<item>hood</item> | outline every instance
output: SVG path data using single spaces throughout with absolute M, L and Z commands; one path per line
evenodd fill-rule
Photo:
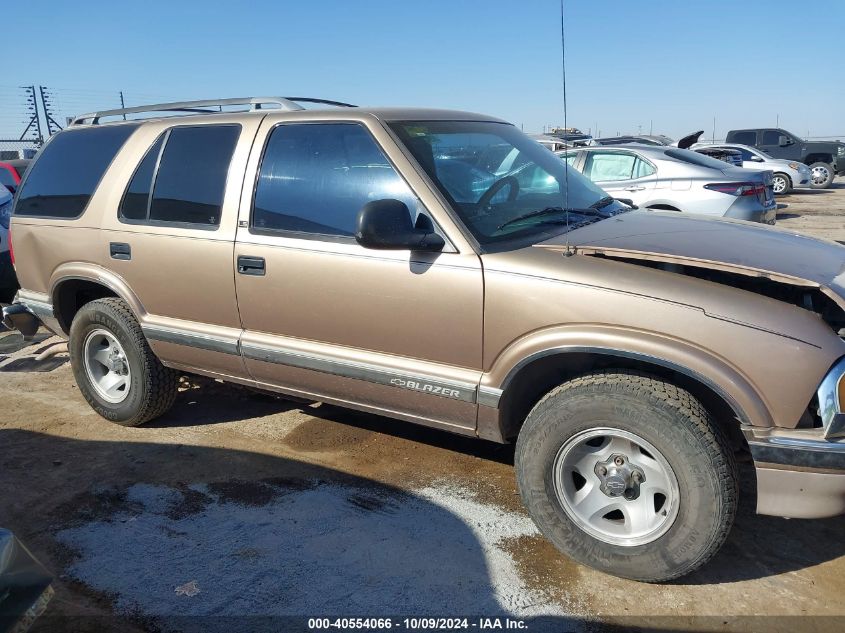
M 845 247 L 832 242 L 793 233 L 780 229 L 746 222 L 690 216 L 674 213 L 646 212 L 629 212 L 571 231 L 535 246 L 542 248 L 565 250 L 568 244 L 579 255 L 642 260 L 714 270 L 754 277 L 761 277 L 792 285 L 819 289 L 845 311 Z
M 681 138 L 675 145 L 681 149 L 687 149 L 693 145 L 698 142 L 699 138 L 703 135 L 704 131 L 701 130 Z

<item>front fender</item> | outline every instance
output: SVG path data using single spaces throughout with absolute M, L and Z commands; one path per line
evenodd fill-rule
M 550 355 L 573 353 L 601 354 L 637 360 L 678 371 L 706 385 L 725 400 L 744 424 L 766 427 L 774 426 L 773 418 L 761 395 L 754 387 L 748 377 L 726 360 L 691 343 L 650 332 L 618 329 L 608 326 L 555 326 L 533 332 L 513 342 L 502 351 L 481 379 L 479 403 L 494 407 L 520 371 L 534 361 Z

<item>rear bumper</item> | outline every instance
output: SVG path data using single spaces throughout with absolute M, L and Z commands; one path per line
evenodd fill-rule
M 754 429 L 749 427 L 744 430 L 754 460 L 757 478 L 757 513 L 762 514 L 794 518 L 822 518 L 845 514 L 845 440 L 824 440 L 821 429 Z
M 724 217 L 734 219 L 762 223 L 773 225 L 776 221 L 777 205 L 773 204 L 770 209 L 758 205 L 752 206 L 745 204 L 734 204 L 729 208 Z

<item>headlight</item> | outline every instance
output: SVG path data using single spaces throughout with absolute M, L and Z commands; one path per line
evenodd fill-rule
M 4 203 L 0 203 L 0 225 L 5 229 L 9 229 L 12 210 L 12 201 L 11 199 Z
M 822 420 L 823 428 L 823 434 L 825 438 L 840 437 L 844 434 L 842 414 L 845 403 L 845 358 L 842 358 L 834 365 L 825 377 L 818 389 L 817 393 L 819 408 L 819 414 Z
M 798 170 L 799 168 L 799 164 L 795 162 L 792 162 L 788 163 L 788 165 L 791 169 Z

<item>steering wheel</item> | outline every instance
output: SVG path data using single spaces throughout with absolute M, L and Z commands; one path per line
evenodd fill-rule
M 507 175 L 494 182 L 482 195 L 477 203 L 479 208 L 483 209 L 487 207 L 498 192 L 506 186 L 510 186 L 509 193 L 507 199 L 508 202 L 513 202 L 517 197 L 520 188 L 519 183 L 516 177 L 512 175 Z

